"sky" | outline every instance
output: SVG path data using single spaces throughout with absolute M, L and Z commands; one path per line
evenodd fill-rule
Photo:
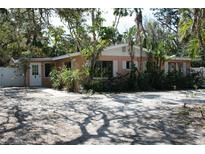
M 128 16 L 126 17 L 122 17 L 120 20 L 118 27 L 119 32 L 122 33 L 126 31 L 131 27 L 134 25 L 135 25 L 134 18 L 135 20 L 135 16 L 133 15 L 132 17 Z M 105 26 L 111 26 L 115 18 L 115 16 L 113 14 L 113 10 L 111 9 L 104 9 L 105 11 L 104 16 L 106 19 Z M 143 15 L 147 17 L 145 18 L 154 18 L 152 14 L 152 13 L 149 8 L 144 8 L 143 11 Z
M 122 33 L 126 31 L 135 24 L 134 20 L 135 16 L 133 15 L 132 17 L 128 16 L 126 17 L 122 17 L 120 20 L 118 27 L 119 32 Z M 113 20 L 114 22 L 115 16 L 113 14 L 113 9 L 109 8 L 111 9 L 105 8 L 107 9 L 102 9 L 104 13 L 103 12 L 103 17 L 104 17 L 106 21 L 104 22 L 104 26 L 112 26 Z M 155 18 L 154 17 L 151 10 L 148 8 L 144 8 L 143 11 L 143 16 L 146 16 L 147 19 L 151 18 Z M 52 24 L 56 26 L 64 26 L 62 22 L 61 22 L 59 18 L 55 17 L 53 17 L 52 20 Z

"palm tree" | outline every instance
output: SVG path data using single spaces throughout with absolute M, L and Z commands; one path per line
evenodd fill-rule
M 143 24 L 143 22 L 142 9 L 138 8 L 135 8 L 134 10 L 136 17 L 135 16 L 136 30 L 137 28 L 136 33 L 136 43 L 139 45 L 140 49 L 140 60 L 139 67 L 139 71 L 142 72 L 142 65 L 143 67 L 142 61 L 143 45 L 143 35 L 146 38 L 147 37 L 146 34 Z
M 186 44 L 188 44 L 187 47 L 188 51 L 189 51 L 191 56 L 194 57 L 196 57 L 200 50 L 204 58 L 205 56 L 205 15 L 205 9 L 195 8 L 193 9 L 181 9 L 180 11 L 181 13 L 181 17 L 179 25 L 179 31 L 180 41 Z
M 135 73 L 135 71 L 136 69 L 139 75 L 139 72 L 138 67 L 137 69 L 134 63 L 134 59 L 135 55 L 134 45 L 136 44 L 136 40 L 134 39 L 136 39 L 135 34 L 136 36 L 136 27 L 134 26 L 130 28 L 127 30 L 128 31 L 124 33 L 124 38 L 126 42 L 127 44 L 128 42 L 128 51 L 130 56 L 131 66 L 131 71 L 130 76 L 134 75 Z
M 117 29 L 119 22 L 122 17 L 125 17 L 129 15 L 130 13 L 130 9 L 124 8 L 115 8 L 113 14 L 114 16 L 115 14 L 115 19 L 113 25 L 114 28 Z

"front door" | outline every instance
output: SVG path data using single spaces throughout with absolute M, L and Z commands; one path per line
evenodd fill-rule
M 30 86 L 41 86 L 42 85 L 41 81 L 42 83 L 41 78 L 41 63 L 31 63 L 30 66 Z

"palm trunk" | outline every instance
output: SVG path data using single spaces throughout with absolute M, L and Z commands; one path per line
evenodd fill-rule
M 91 10 L 91 14 L 92 28 L 93 42 L 93 53 L 91 59 L 90 74 L 90 80 L 92 80 L 94 76 L 94 70 L 97 56 L 96 51 L 96 43 L 97 41 L 95 29 L 95 22 L 94 24 L 95 20 L 95 9 L 93 9 Z
M 138 45 L 139 43 L 140 49 L 140 57 L 139 70 L 140 74 L 142 72 L 143 60 L 142 56 L 143 52 L 143 45 L 141 33 L 142 31 L 145 36 L 146 36 L 146 35 L 142 22 L 142 13 L 141 9 L 137 10 L 139 9 L 135 9 L 136 13 L 136 19 L 135 19 L 137 30 L 136 38 Z

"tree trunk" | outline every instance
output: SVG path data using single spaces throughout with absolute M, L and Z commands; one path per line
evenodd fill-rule
M 202 21 L 205 20 L 205 16 L 204 13 L 205 11 L 202 9 L 196 8 L 195 10 L 194 8 L 193 19 L 192 32 L 196 32 L 198 38 L 199 44 L 199 46 L 202 51 L 203 57 L 205 57 L 205 41 L 203 39 L 202 34 L 202 30 L 204 27 L 202 25 Z
M 92 80 L 94 76 L 93 77 L 94 73 L 94 70 L 97 56 L 96 53 L 96 41 L 97 43 L 95 28 L 95 9 L 93 9 L 91 10 L 91 14 L 92 28 L 93 42 L 93 50 L 91 59 L 90 74 L 90 80 Z
M 135 20 L 137 29 L 136 38 L 137 44 L 139 44 L 140 48 L 140 57 L 139 70 L 140 74 L 142 72 L 142 68 L 143 64 L 142 65 L 143 61 L 142 57 L 143 51 L 143 42 L 141 33 L 142 31 L 146 38 L 146 34 L 145 31 L 143 27 L 142 20 L 142 13 L 141 9 L 135 9 L 136 14 L 136 18 Z

